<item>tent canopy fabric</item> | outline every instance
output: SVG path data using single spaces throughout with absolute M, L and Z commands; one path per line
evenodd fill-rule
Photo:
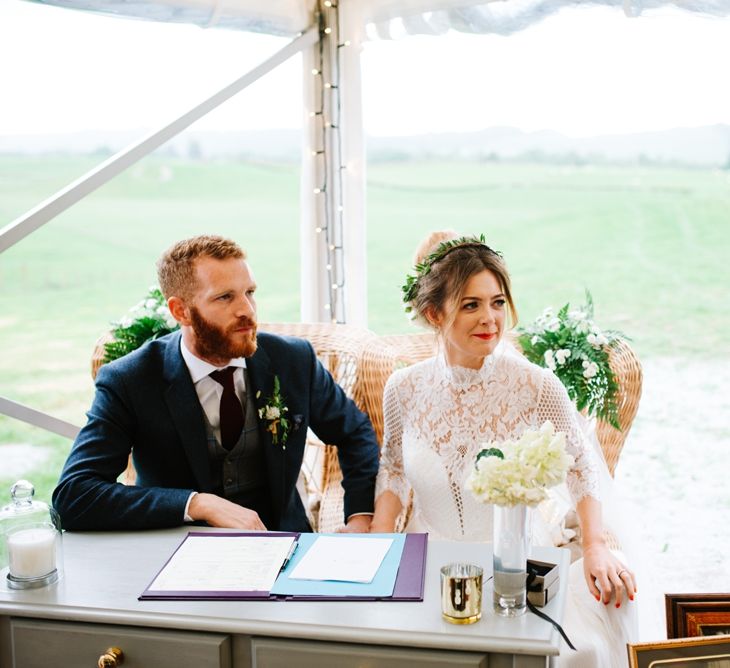
M 646 12 L 673 7 L 710 16 L 723 17 L 730 15 L 730 3 L 726 0 L 338 0 L 343 4 L 348 3 L 348 11 L 370 26 L 368 38 L 390 39 L 409 34 L 426 34 L 437 35 L 453 30 L 467 33 L 508 35 L 528 27 L 567 6 L 603 6 L 614 7 L 629 16 L 638 16 Z M 312 25 L 317 4 L 316 0 L 128 0 L 124 1 L 94 0 L 31 0 L 44 4 L 147 20 L 193 24 L 206 28 L 216 27 L 286 36 L 294 36 Z

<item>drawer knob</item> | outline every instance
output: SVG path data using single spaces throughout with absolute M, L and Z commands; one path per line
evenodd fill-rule
M 109 647 L 99 658 L 97 664 L 98 668 L 115 668 L 122 665 L 124 661 L 124 653 L 119 647 Z

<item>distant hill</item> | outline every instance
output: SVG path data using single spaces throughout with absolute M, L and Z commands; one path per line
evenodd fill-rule
M 662 131 L 628 134 L 603 135 L 586 138 L 572 138 L 553 131 L 524 132 L 515 128 L 497 127 L 475 132 L 380 138 L 372 137 L 368 138 L 368 150 L 372 158 L 385 158 L 400 154 L 414 158 L 442 157 L 448 155 L 455 155 L 465 159 L 513 159 L 517 158 L 554 159 L 569 159 L 589 161 L 621 162 L 646 160 L 708 166 L 725 166 L 730 158 L 730 125 L 714 125 L 694 128 L 680 128 Z
M 585 138 L 572 138 L 553 131 L 524 132 L 516 128 L 496 127 L 474 132 L 433 134 L 393 137 L 367 137 L 368 157 L 373 160 L 448 158 L 485 160 L 504 159 L 524 159 L 550 161 L 619 162 L 651 161 L 702 166 L 726 166 L 730 158 L 730 124 L 629 134 L 603 135 Z M 234 157 L 280 161 L 298 161 L 301 150 L 301 131 L 294 129 L 225 132 L 199 131 L 189 132 L 172 140 L 160 149 L 161 153 L 198 158 Z M 107 154 L 115 152 L 143 136 L 145 131 L 115 132 L 92 131 L 63 134 L 0 136 L 0 153 L 92 153 Z

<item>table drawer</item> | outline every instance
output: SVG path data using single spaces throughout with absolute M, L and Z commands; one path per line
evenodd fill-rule
M 252 668 L 290 668 L 294 665 L 298 668 L 486 668 L 488 664 L 485 655 L 471 652 L 453 652 L 416 648 L 401 648 L 354 644 L 255 638 L 252 641 Z
M 223 634 L 192 632 L 110 625 L 56 622 L 19 618 L 11 618 L 10 624 L 12 668 L 48 668 L 54 666 L 69 668 L 96 668 L 99 657 L 111 646 L 119 647 L 125 653 L 122 668 L 231 668 L 232 661 L 230 636 Z

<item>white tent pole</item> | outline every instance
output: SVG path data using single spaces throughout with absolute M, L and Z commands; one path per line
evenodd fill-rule
M 48 199 L 24 214 L 0 230 L 0 254 L 58 215 L 179 133 L 242 90 L 297 53 L 318 41 L 318 27 L 311 28 L 259 65 L 179 117 L 136 143 L 120 151 Z
M 362 3 L 357 0 L 340 0 L 340 42 L 348 45 L 340 48 L 341 85 L 342 125 L 341 131 L 344 169 L 343 176 L 344 234 L 346 290 L 346 319 L 349 324 L 367 327 L 368 321 L 367 262 L 366 244 L 367 240 L 366 217 L 366 161 L 362 106 L 362 88 L 360 59 L 364 37 L 364 22 L 361 16 Z
M 303 52 L 303 143 L 300 185 L 300 316 L 302 322 L 327 322 L 331 320 L 330 312 L 324 307 L 329 303 L 326 266 L 327 260 L 322 236 L 315 231 L 325 226 L 323 203 L 323 198 L 314 194 L 314 190 L 320 186 L 324 179 L 323 162 L 316 154 L 321 150 L 320 118 L 310 115 L 320 108 L 320 92 L 318 78 L 311 73 L 319 67 L 319 45 L 318 43 Z
M 300 235 L 301 249 L 301 317 L 303 321 L 324 322 L 328 321 L 367 326 L 366 254 L 365 241 L 365 167 L 361 104 L 360 47 L 363 29 L 355 1 L 328 4 L 320 0 L 321 42 L 306 52 L 303 67 L 305 112 Z

